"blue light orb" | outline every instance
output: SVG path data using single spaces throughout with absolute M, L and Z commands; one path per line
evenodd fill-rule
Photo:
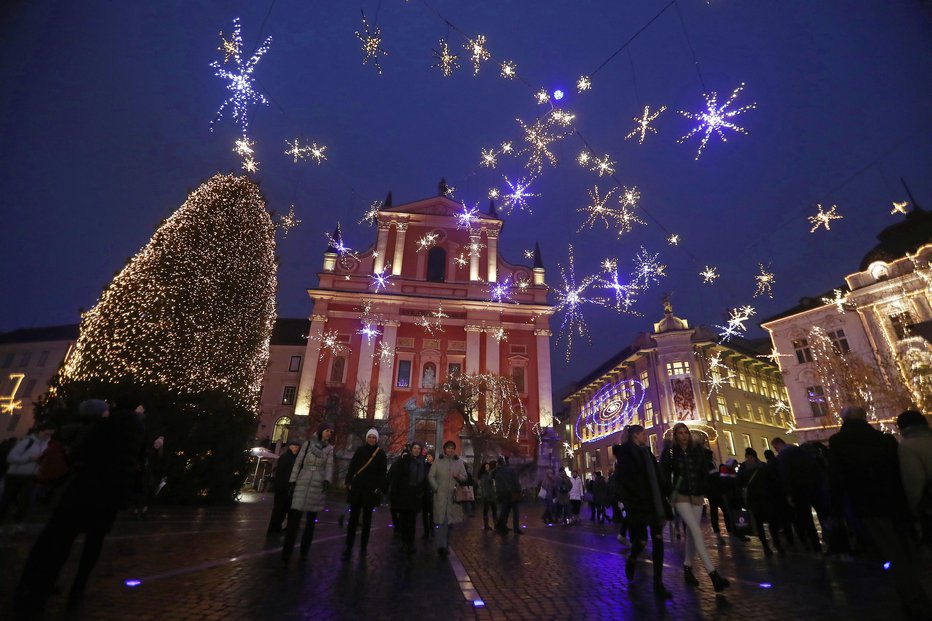
M 892 564 L 888 561 L 883 564 L 883 569 L 885 570 L 889 570 L 891 565 Z
M 554 99 L 558 101 L 563 99 L 565 94 L 563 90 L 558 89 L 553 92 L 553 95 Z

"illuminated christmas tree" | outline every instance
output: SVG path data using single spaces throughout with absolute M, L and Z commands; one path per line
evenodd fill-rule
M 237 406 L 253 413 L 257 412 L 260 387 L 269 352 L 269 340 L 275 317 L 276 272 L 274 227 L 257 186 L 245 177 L 216 175 L 190 194 L 186 202 L 158 228 L 149 242 L 127 264 L 105 290 L 96 306 L 83 315 L 79 340 L 59 379 L 62 384 L 73 382 L 119 383 L 142 387 L 160 387 L 178 395 L 196 395 L 210 392 L 224 394 Z

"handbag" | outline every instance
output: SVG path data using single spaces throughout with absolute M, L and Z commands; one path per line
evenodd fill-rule
M 460 503 L 465 502 L 471 502 L 475 500 L 474 490 L 473 486 L 467 485 L 454 487 L 454 502 Z

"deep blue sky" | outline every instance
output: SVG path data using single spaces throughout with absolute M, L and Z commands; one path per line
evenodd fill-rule
M 76 322 L 78 307 L 91 307 L 111 278 L 193 188 L 215 172 L 239 169 L 230 147 L 237 131 L 228 117 L 210 134 L 209 124 L 226 91 L 208 64 L 220 57 L 218 31 L 230 32 L 233 17 L 241 17 L 246 49 L 270 34 L 273 44 L 255 74 L 271 105 L 256 109 L 250 122 L 262 168 L 257 177 L 273 211 L 286 212 L 292 202 L 304 223 L 280 243 L 280 316 L 308 315 L 307 287 L 315 285 L 326 231 L 342 220 L 347 244 L 363 249 L 374 241 L 374 230 L 356 224 L 366 206 L 393 190 L 396 205 L 433 195 L 442 175 L 457 189 L 457 198 L 486 205 L 488 188 L 521 173 L 516 159 L 475 174 L 481 149 L 518 137 L 517 117 L 530 122 L 540 111 L 524 83 L 503 81 L 491 62 L 474 78 L 468 62 L 450 79 L 431 68 L 431 50 L 443 36 L 459 49 L 461 38 L 418 0 L 197 2 L 180 1 L 67 3 L 33 0 L 8 8 L 0 28 L 0 195 L 6 242 L 0 246 L 0 330 Z M 932 43 L 929 15 L 919 1 L 679 0 L 681 11 L 707 87 L 724 97 L 742 81 L 748 85 L 736 104 L 759 104 L 736 120 L 750 135 L 732 135 L 725 145 L 713 137 L 699 162 L 693 160 L 698 141 L 675 143 L 692 125 L 675 110 L 700 110 L 702 88 L 674 6 L 595 76 L 592 92 L 575 97 L 575 78 L 591 72 L 665 5 L 667 1 L 504 0 L 480 2 L 433 0 L 429 3 L 460 29 L 485 36 L 495 57 L 516 61 L 519 73 L 532 84 L 571 92 L 563 107 L 577 114 L 577 128 L 597 152 L 612 154 L 620 181 L 642 190 L 642 205 L 656 221 L 620 239 L 602 229 L 576 234 L 589 187 L 609 184 L 574 163 L 581 143 L 571 135 L 555 149 L 561 163 L 535 183 L 534 213 L 508 216 L 500 248 L 513 263 L 538 240 L 553 285 L 572 241 L 579 273 L 593 273 L 609 255 L 629 263 L 641 244 L 662 255 L 669 276 L 639 302 L 640 319 L 599 308 L 586 309 L 595 344 L 578 343 L 569 366 L 555 349 L 555 386 L 585 373 L 660 318 L 662 291 L 673 290 L 675 311 L 695 324 L 721 322 L 726 308 L 751 303 L 763 318 L 838 284 L 874 242 L 875 233 L 901 216 L 890 216 L 891 201 L 905 199 L 898 177 L 906 177 L 919 203 L 932 204 Z M 360 28 L 360 8 L 383 29 L 383 76 L 363 64 L 354 31 Z M 322 165 L 295 165 L 281 152 L 295 135 L 325 143 L 329 159 Z M 644 145 L 623 139 L 640 110 L 639 105 L 669 106 Z M 844 217 L 829 232 L 808 233 L 814 203 L 836 204 Z M 769 265 L 776 276 L 773 300 L 751 298 L 758 261 Z M 702 284 L 696 273 L 706 264 L 718 266 L 723 277 L 713 286 Z M 666 246 L 668 230 L 682 235 L 680 247 Z

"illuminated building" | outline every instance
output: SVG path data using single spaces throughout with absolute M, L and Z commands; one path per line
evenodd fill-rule
M 761 457 L 774 436 L 782 436 L 793 441 L 787 430 L 792 422 L 783 412 L 784 389 L 778 367 L 765 357 L 764 344 L 736 337 L 720 344 L 714 329 L 704 326 L 690 328 L 687 320 L 674 316 L 670 301 L 666 299 L 664 317 L 654 325 L 652 333 L 638 333 L 633 343 L 578 382 L 572 392 L 563 399 L 568 411 L 560 429 L 566 463 L 587 476 L 600 469 L 604 474 L 615 465 L 610 447 L 620 441 L 620 433 L 627 424 L 640 424 L 646 428 L 651 449 L 658 456 L 673 424 L 685 422 L 699 439 L 708 438 L 717 463 L 733 458 L 743 462 L 745 447 L 753 447 Z

